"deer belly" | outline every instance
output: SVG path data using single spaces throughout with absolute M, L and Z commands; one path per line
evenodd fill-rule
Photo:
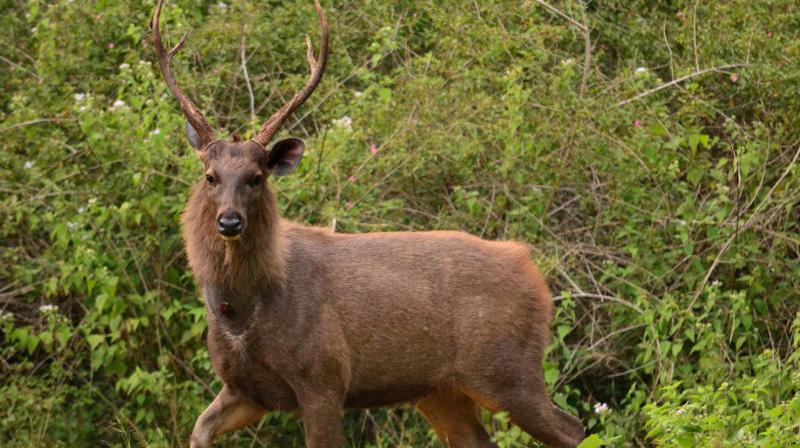
M 347 395 L 345 405 L 349 408 L 369 408 L 387 406 L 402 403 L 415 401 L 429 394 L 433 389 L 426 385 L 417 385 L 409 384 L 390 387 L 386 387 L 370 389 L 354 390 L 349 391 Z

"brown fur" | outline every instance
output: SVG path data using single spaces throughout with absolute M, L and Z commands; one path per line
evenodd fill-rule
M 295 411 L 304 419 L 307 447 L 343 447 L 345 443 L 341 425 L 342 408 L 415 403 L 434 426 L 442 441 L 452 447 L 493 447 L 478 417 L 478 404 L 494 411 L 508 411 L 513 421 L 536 438 L 554 447 L 574 447 L 585 437 L 580 421 L 554 407 L 547 395 L 541 372 L 542 353 L 547 341 L 553 305 L 545 280 L 530 260 L 528 246 L 515 242 L 490 242 L 459 232 L 401 232 L 348 235 L 290 223 L 280 218 L 273 191 L 265 179 L 255 188 L 245 183 L 255 173 L 270 174 L 270 160 L 263 148 L 252 142 L 216 142 L 199 153 L 207 171 L 218 179 L 213 186 L 202 180 L 195 187 L 184 215 L 184 234 L 190 266 L 206 300 L 209 327 L 208 344 L 213 365 L 226 387 L 198 420 L 192 435 L 192 447 L 208 447 L 215 436 L 255 421 L 267 410 Z M 219 236 L 214 225 L 221 212 L 235 209 L 247 223 L 239 240 L 226 242 Z M 221 303 L 229 303 L 232 313 L 221 313 Z

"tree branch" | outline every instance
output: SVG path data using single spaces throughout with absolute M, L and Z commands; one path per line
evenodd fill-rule
M 574 26 L 579 29 L 584 39 L 584 56 L 583 73 L 579 92 L 582 97 L 587 87 L 592 56 L 591 46 L 590 31 L 586 23 L 586 17 L 585 8 L 581 0 L 581 12 L 583 20 L 583 24 L 562 11 L 541 0 L 536 0 L 536 2 L 552 13 L 562 18 Z

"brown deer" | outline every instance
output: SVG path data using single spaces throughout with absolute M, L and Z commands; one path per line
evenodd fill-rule
M 421 411 L 448 447 L 494 447 L 480 419 L 479 405 L 492 412 L 507 411 L 513 422 L 542 442 L 555 447 L 575 447 L 585 436 L 579 420 L 555 407 L 548 396 L 540 367 L 554 307 L 546 282 L 529 257 L 528 246 L 515 242 L 490 242 L 456 231 L 343 234 L 283 221 L 267 177 L 289 175 L 300 163 L 304 150 L 304 141 L 292 137 L 265 147 L 284 122 L 313 92 L 325 70 L 328 48 L 328 23 L 319 2 L 314 3 L 321 27 L 320 53 L 316 59 L 309 38 L 307 58 L 311 74 L 306 86 L 266 121 L 257 137 L 249 141 L 220 141 L 199 110 L 177 85 L 171 70 L 171 59 L 185 42 L 185 36 L 167 52 L 158 29 L 163 0 L 159 0 L 151 22 L 154 44 L 162 74 L 187 118 L 187 134 L 204 166 L 204 177 L 195 185 L 183 217 L 185 243 L 190 267 L 204 295 L 208 321 L 208 347 L 214 369 L 225 385 L 196 423 L 190 439 L 192 448 L 208 447 L 217 436 L 257 421 L 269 410 L 296 412 L 303 420 L 307 447 L 344 447 L 343 409 L 411 403 Z

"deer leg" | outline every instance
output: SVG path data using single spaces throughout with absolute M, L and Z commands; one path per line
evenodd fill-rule
M 543 402 L 519 397 L 511 401 L 507 406 L 512 421 L 524 430 L 548 446 L 560 448 L 576 448 L 585 437 L 584 430 L 576 418 L 558 409 L 549 399 Z
M 520 386 L 505 390 L 494 390 L 485 394 L 481 393 L 475 395 L 481 397 L 486 397 L 489 401 L 485 405 L 494 411 L 504 410 L 508 411 L 512 422 L 531 435 L 548 446 L 559 448 L 575 448 L 586 436 L 581 422 L 575 417 L 566 413 L 553 404 L 546 392 L 546 385 L 539 375 L 530 375 L 531 381 L 520 381 Z M 467 395 L 473 395 L 467 390 Z
M 316 394 L 308 394 L 304 397 L 298 397 L 299 405 L 305 433 L 307 448 L 345 448 L 345 439 L 342 426 L 343 410 L 343 400 L 331 394 L 318 393 Z
M 190 448 L 208 448 L 218 435 L 236 430 L 259 420 L 267 411 L 225 385 L 220 392 L 197 420 L 191 435 Z
M 441 442 L 449 448 L 496 448 L 482 424 L 478 408 L 474 401 L 457 392 L 438 392 L 423 399 L 416 404 L 418 408 L 435 430 Z

